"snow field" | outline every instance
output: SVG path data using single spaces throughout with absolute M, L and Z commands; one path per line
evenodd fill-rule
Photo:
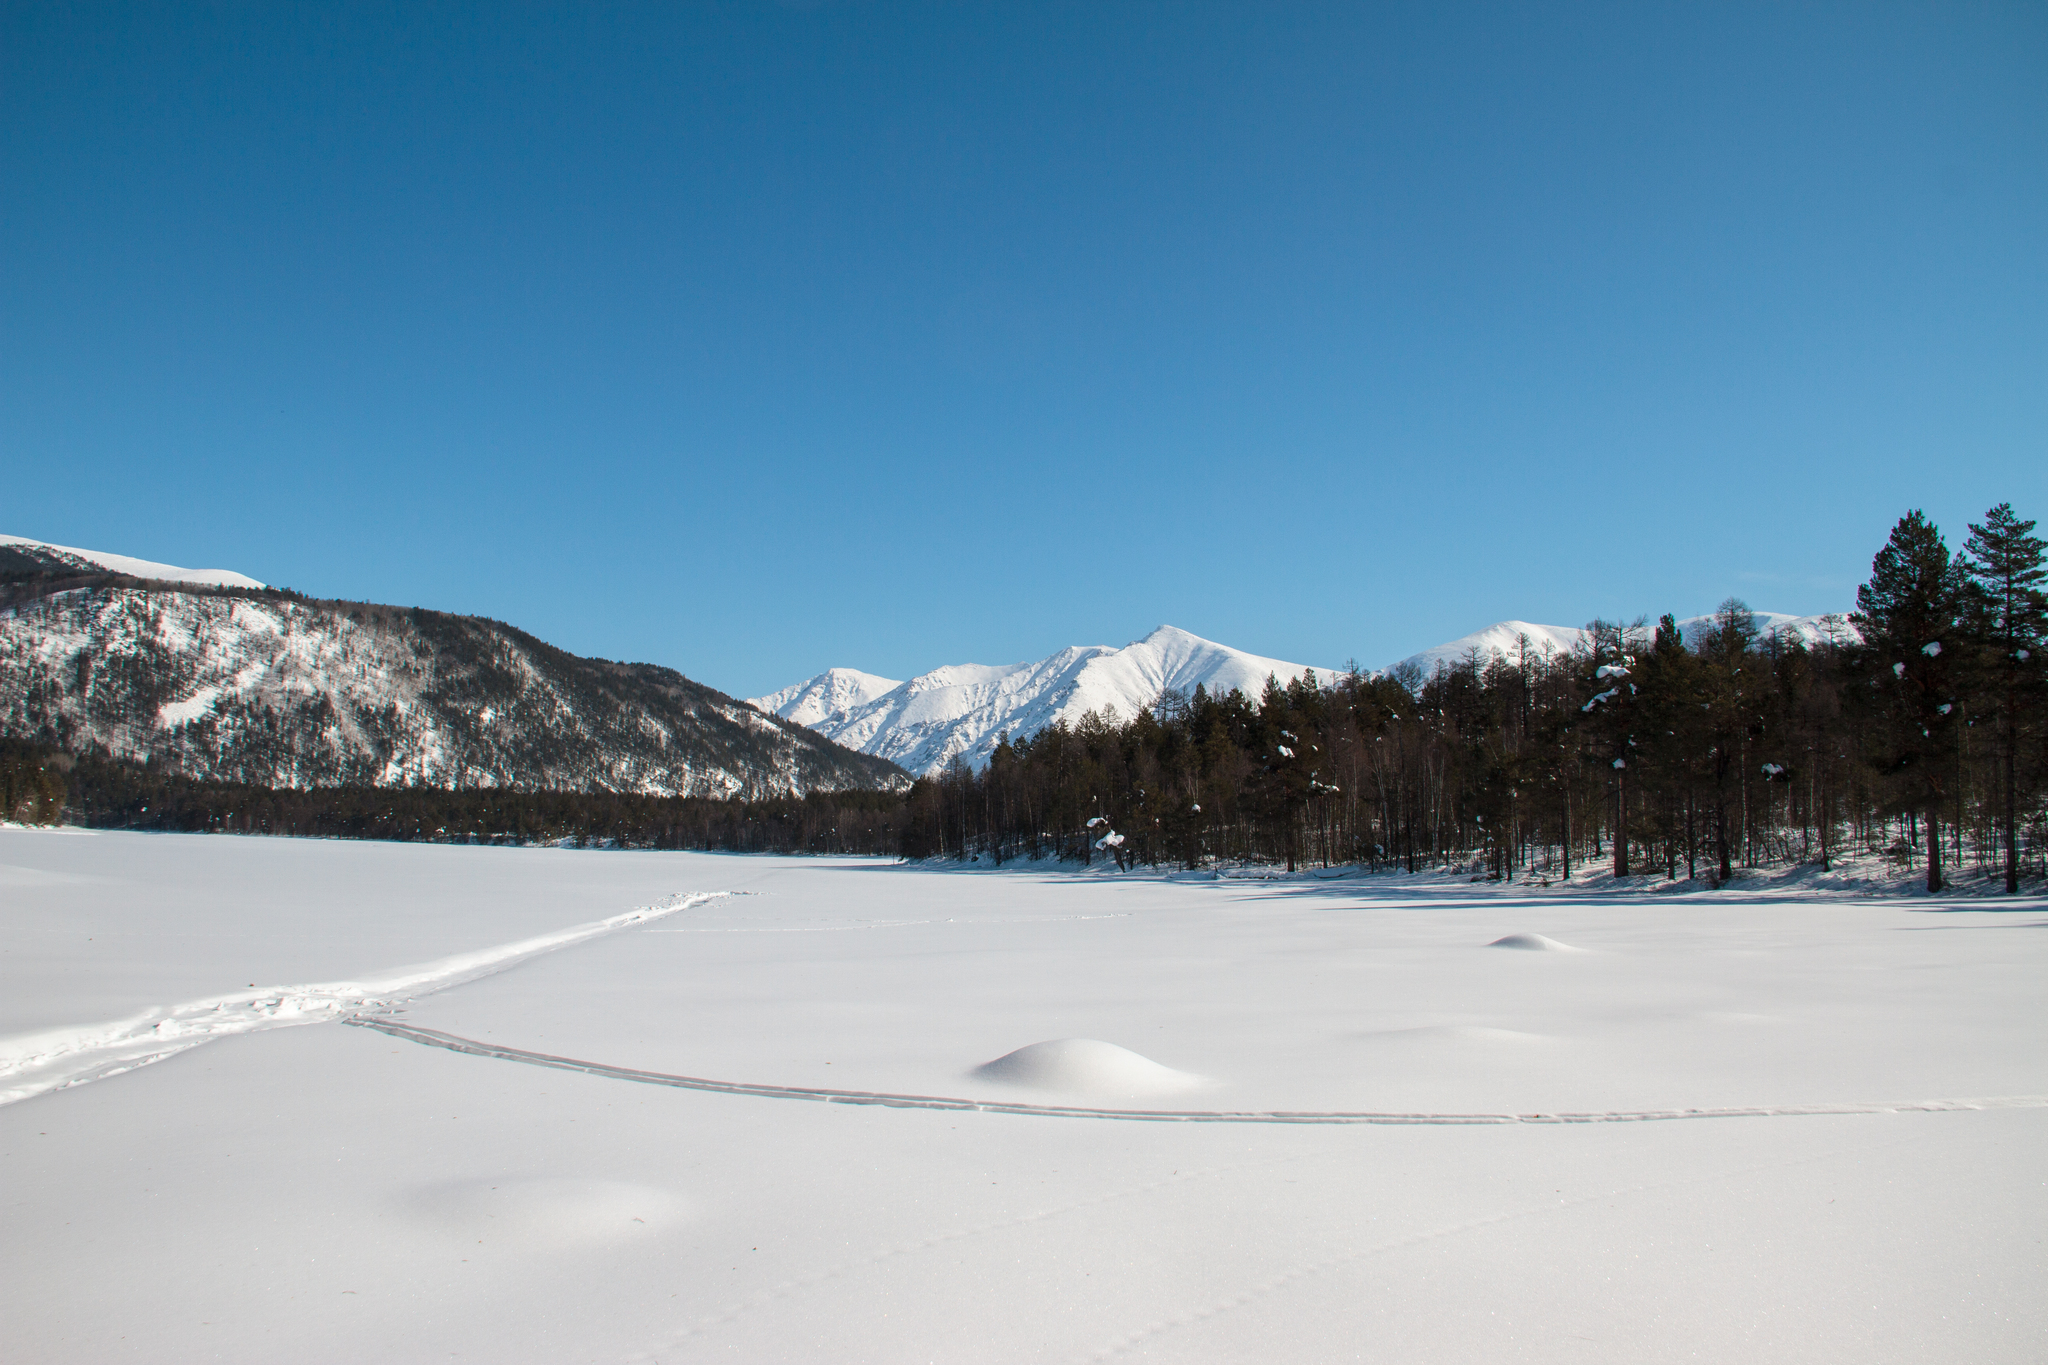
M 1056 1105 L 1168 1072 L 1208 1083 L 1144 1096 L 1147 1107 L 1505 1113 L 1745 1106 L 1752 1116 L 1676 1123 L 1321 1126 L 1160 1123 L 819 1103 L 667 1087 L 450 1051 L 363 1028 L 284 1028 L 223 1038 L 142 1070 L 0 1107 L 9 1208 L 0 1267 L 11 1359 L 761 1360 L 2012 1361 L 2041 1358 L 2045 1120 L 2041 1056 L 2044 904 L 1621 897 L 1574 903 L 1423 888 L 958 874 L 869 863 L 0 831 L 8 1009 L 52 1026 L 108 1017 L 79 1003 L 188 1000 L 266 980 L 377 980 L 394 963 L 481 954 L 684 892 L 748 891 L 590 937 L 394 1007 L 391 1022 L 499 1048 L 734 1082 Z M 1946 1112 L 1784 1112 L 1939 1097 L 2008 1105 Z M 78 927 L 116 930 L 117 952 L 72 945 Z M 1498 951 L 1516 935 L 1583 951 Z
M 0 1104 L 12 1103 L 44 1092 L 115 1075 L 159 1061 L 216 1038 L 274 1027 L 336 1021 L 503 970 L 530 957 L 696 906 L 724 892 L 676 897 L 602 920 L 514 942 L 389 971 L 369 980 L 330 982 L 253 989 L 178 1005 L 149 1008 L 131 1017 L 100 1025 L 53 1029 L 0 1039 Z

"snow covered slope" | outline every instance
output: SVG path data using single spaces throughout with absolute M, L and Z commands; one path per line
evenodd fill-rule
M 845 668 L 833 668 L 806 681 L 749 701 L 758 709 L 778 715 L 797 724 L 815 728 L 825 723 L 846 717 L 903 684 L 899 681 Z
M 266 585 L 242 573 L 221 569 L 189 569 L 110 553 L 55 545 L 21 537 L 0 535 L 0 570 L 99 570 L 143 578 L 200 585 L 261 588 Z
M 316 601 L 267 590 L 128 586 L 119 580 L 19 580 L 0 586 L 0 734 L 158 763 L 191 776 L 278 786 L 521 787 L 749 798 L 908 784 L 903 772 L 658 666 L 578 658 L 497 621 L 415 609 Z
M 1440 667 L 1451 666 L 1475 656 L 1483 662 L 1496 656 L 1512 660 L 1525 645 L 1531 661 L 1547 656 L 1561 656 L 1591 645 L 1591 632 L 1585 628 L 1544 625 L 1509 619 L 1410 656 L 1382 671 L 1394 674 L 1412 665 L 1420 678 L 1427 678 Z M 1841 615 L 1796 616 L 1784 613 L 1751 611 L 1750 622 L 1760 637 L 1792 635 L 1810 646 L 1826 639 L 1849 640 L 1856 638 L 1853 626 Z M 1679 620 L 1680 635 L 1693 647 L 1718 618 L 1710 614 Z
M 1305 666 L 1256 656 L 1163 625 L 1142 640 L 1122 647 L 1069 647 L 1036 662 L 997 666 L 967 664 L 942 667 L 902 683 L 837 668 L 752 702 L 761 709 L 808 726 L 842 745 L 891 760 L 914 773 L 936 773 L 957 755 L 976 766 L 986 762 L 1004 733 L 1028 737 L 1062 720 L 1072 724 L 1089 712 L 1109 706 L 1126 721 L 1154 703 L 1164 689 L 1192 692 L 1198 684 L 1216 694 L 1239 688 L 1255 698 L 1270 675 L 1287 684 L 1309 670 Z

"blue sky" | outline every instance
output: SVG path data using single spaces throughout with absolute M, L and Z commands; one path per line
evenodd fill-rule
M 312 593 L 491 614 L 580 653 L 660 662 L 742 695 L 842 664 L 901 677 L 944 662 L 1023 660 L 1071 643 L 1122 644 L 1162 622 L 1282 659 L 1379 664 L 1507 616 L 1553 623 L 1709 610 L 1727 594 L 1793 613 L 1844 609 L 1895 518 L 1922 506 L 1958 541 L 1995 500 L 2048 521 L 2048 10 L 2039 5 L 802 5 L 5 6 L 0 25 L 0 531 L 253 575 Z

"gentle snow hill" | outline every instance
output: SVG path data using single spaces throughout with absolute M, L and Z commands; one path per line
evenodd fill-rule
M 1530 659 L 1566 655 L 1592 646 L 1592 633 L 1585 628 L 1536 624 L 1518 620 L 1507 620 L 1435 647 L 1418 652 L 1380 672 L 1390 675 L 1411 665 L 1425 679 L 1441 667 L 1452 666 L 1474 656 L 1483 661 L 1495 657 L 1514 660 L 1525 645 Z M 1750 621 L 1759 637 L 1792 636 L 1809 645 L 1828 639 L 1851 640 L 1858 638 L 1846 615 L 1796 615 L 1752 610 Z M 1711 613 L 1678 621 L 1682 638 L 1693 647 L 1718 618 Z
M 0 571 L 27 571 L 68 570 L 105 571 L 154 580 L 212 586 L 262 588 L 267 585 L 239 572 L 221 569 L 189 569 L 111 553 L 56 545 L 16 536 L 0 535 Z
M 1073 725 L 1090 712 L 1109 706 L 1124 720 L 1155 704 L 1163 690 L 1191 692 L 1200 684 L 1216 695 L 1237 688 L 1256 698 L 1270 675 L 1287 684 L 1310 670 L 1305 666 L 1254 655 L 1163 625 L 1143 639 L 1121 647 L 1069 647 L 1036 662 L 997 666 L 966 664 L 941 667 L 902 683 L 836 668 L 802 683 L 751 701 L 759 709 L 805 725 L 841 745 L 891 760 L 914 773 L 935 774 L 957 756 L 978 767 L 986 763 L 1003 734 L 1027 738 L 1063 720 Z M 1335 670 L 1316 669 L 1319 678 L 1334 676 Z

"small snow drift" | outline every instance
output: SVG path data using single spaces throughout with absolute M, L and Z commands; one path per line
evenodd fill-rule
M 1551 1041 L 1543 1034 L 1486 1026 L 1460 1025 L 1439 1025 L 1374 1031 L 1358 1036 L 1367 1040 L 1392 1044 L 1412 1045 L 1457 1044 L 1523 1046 Z
M 1101 1097 L 1164 1095 L 1208 1085 L 1205 1078 L 1167 1068 L 1139 1054 L 1110 1043 L 1088 1039 L 1065 1039 L 1040 1042 L 1023 1047 L 974 1069 L 973 1077 L 1001 1083 Z
M 572 1178 L 509 1177 L 450 1181 L 418 1190 L 410 1203 L 422 1220 L 467 1243 L 470 1239 L 537 1247 L 599 1243 L 640 1234 L 675 1220 L 682 1213 L 680 1201 L 664 1190 L 621 1182 Z
M 1517 934 L 1508 935 L 1493 941 L 1487 946 L 1528 951 L 1561 952 L 1581 952 L 1586 951 L 1539 934 Z

